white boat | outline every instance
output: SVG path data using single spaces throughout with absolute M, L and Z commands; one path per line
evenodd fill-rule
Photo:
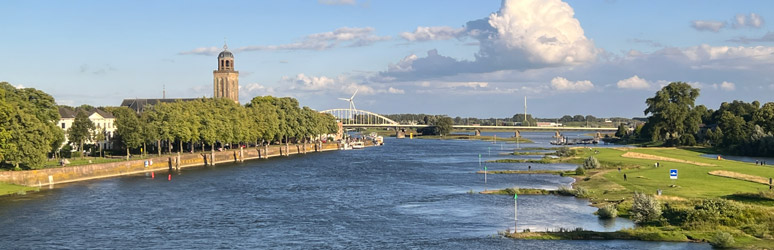
M 343 143 L 342 146 L 342 148 L 340 149 L 345 150 L 350 150 L 354 148 L 348 143 Z
M 365 147 L 363 142 L 353 142 L 352 144 L 352 148 L 355 149 L 363 149 Z

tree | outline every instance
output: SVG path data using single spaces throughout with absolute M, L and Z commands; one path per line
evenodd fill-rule
M 619 124 L 617 132 L 615 134 L 616 137 L 622 138 L 628 134 L 628 130 L 626 126 L 623 124 Z
M 71 142 L 77 142 L 79 146 L 78 150 L 81 154 L 81 158 L 83 158 L 83 145 L 85 141 L 92 139 L 92 132 L 95 128 L 94 124 L 89 118 L 87 114 L 83 109 L 79 109 L 72 125 L 67 131 L 68 139 Z
M 452 131 L 453 121 L 450 117 L 444 116 L 439 119 L 436 122 L 435 126 L 439 135 L 442 136 L 448 135 Z
M 701 122 L 701 113 L 693 111 L 695 99 L 699 96 L 699 89 L 693 88 L 688 84 L 683 82 L 672 82 L 657 92 L 655 96 L 646 100 L 648 107 L 644 112 L 645 115 L 651 114 L 647 121 L 652 125 L 653 133 L 653 139 L 667 142 L 668 145 L 681 143 L 679 139 L 683 134 L 693 134 L 697 133 Z
M 34 169 L 42 167 L 47 153 L 60 146 L 64 136 L 56 125 L 60 118 L 55 101 L 52 97 L 44 92 L 31 88 L 17 88 L 6 82 L 0 82 L 0 119 L 0 154 L 0 161 L 14 165 L 16 169 L 21 167 Z
M 136 148 L 142 145 L 144 141 L 142 129 L 142 125 L 138 117 L 134 111 L 126 107 L 120 107 L 113 110 L 113 114 L 116 118 L 115 124 L 116 126 L 116 133 L 121 140 L 121 142 L 126 148 L 126 158 L 128 161 L 130 154 L 130 148 Z

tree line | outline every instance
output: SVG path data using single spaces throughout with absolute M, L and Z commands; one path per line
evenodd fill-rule
M 148 145 L 152 145 L 156 154 L 161 154 L 165 148 L 169 154 L 176 148 L 178 152 L 188 151 L 193 152 L 199 147 L 205 152 L 205 146 L 209 145 L 211 152 L 215 151 L 216 146 L 225 148 L 234 145 L 263 145 L 284 142 L 306 143 L 319 140 L 318 135 L 337 133 L 338 129 L 337 121 L 332 115 L 320 113 L 308 107 L 301 108 L 297 100 L 289 97 L 280 98 L 269 96 L 254 98 L 243 107 L 231 100 L 222 98 L 210 99 L 205 98 L 188 101 L 180 101 L 169 103 L 160 103 L 139 114 L 126 107 L 108 108 L 116 118 L 116 139 L 129 156 L 132 149 L 147 152 Z
M 267 96 L 254 98 L 244 106 L 227 99 L 210 99 L 204 98 L 185 102 L 159 103 L 139 114 L 128 107 L 106 107 L 101 109 L 115 115 L 116 131 L 111 141 L 128 156 L 132 152 L 148 153 L 147 146 L 152 145 L 158 155 L 165 149 L 170 153 L 175 147 L 178 152 L 195 150 L 195 146 L 200 146 L 203 152 L 207 145 L 212 152 L 217 147 L 229 147 L 233 145 L 266 145 L 272 143 L 305 143 L 322 139 L 316 136 L 338 132 L 338 123 L 333 115 L 320 113 L 308 107 L 300 107 L 296 99 L 288 97 L 281 98 Z M 57 126 L 61 118 L 54 98 L 45 92 L 31 88 L 17 88 L 6 82 L 0 82 L 0 167 L 19 169 L 37 169 L 43 167 L 48 155 L 55 156 L 64 143 L 66 132 Z M 84 143 L 91 140 L 100 141 L 107 139 L 107 135 L 87 118 L 86 112 L 95 108 L 85 105 L 75 109 L 77 114 L 72 125 L 67 131 L 69 142 L 80 151 L 85 147 Z
M 646 100 L 647 108 L 644 113 L 649 116 L 646 123 L 642 126 L 637 127 L 631 137 L 653 142 L 660 142 L 667 146 L 683 146 L 706 145 L 712 146 L 725 153 L 754 156 L 774 156 L 774 101 L 762 105 L 757 101 L 746 103 L 742 101 L 723 102 L 717 110 L 709 109 L 703 105 L 695 106 L 695 101 L 701 91 L 683 82 L 672 82 L 657 92 L 655 96 Z

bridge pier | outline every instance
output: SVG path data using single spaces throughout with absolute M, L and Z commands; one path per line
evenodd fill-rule
M 514 138 L 519 138 L 520 137 L 520 133 L 517 129 L 514 133 Z
M 481 136 L 481 131 L 478 129 L 476 129 L 475 132 L 475 136 Z

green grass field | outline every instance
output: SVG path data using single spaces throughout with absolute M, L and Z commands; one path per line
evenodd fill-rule
M 708 172 L 715 170 L 723 170 L 769 178 L 774 177 L 774 166 L 757 166 L 753 163 L 749 163 L 727 160 L 720 160 L 702 157 L 700 152 L 683 149 L 665 148 L 654 149 L 642 148 L 631 149 L 627 151 L 607 148 L 598 148 L 594 150 L 583 150 L 583 158 L 594 155 L 602 164 L 607 166 L 608 170 L 597 173 L 615 185 L 606 184 L 609 186 L 621 186 L 616 189 L 624 196 L 629 196 L 634 191 L 655 194 L 660 188 L 663 195 L 687 198 L 713 198 L 724 197 L 739 193 L 746 193 L 768 191 L 768 185 L 724 177 L 709 175 Z M 656 160 L 621 157 L 625 152 L 632 152 L 689 161 L 710 164 L 716 166 L 702 166 L 686 163 L 663 161 L 658 161 L 661 167 L 655 168 Z M 599 184 L 589 180 L 590 184 L 580 180 L 577 184 L 592 189 L 597 189 Z M 592 194 L 592 197 L 605 198 L 619 198 L 614 196 L 616 192 L 607 191 L 607 194 Z M 678 180 L 673 180 L 668 177 L 670 169 L 678 169 Z M 618 166 L 623 167 L 621 172 L 616 171 Z M 627 174 L 627 181 L 623 179 L 623 174 Z M 599 152 L 595 154 L 595 150 Z

